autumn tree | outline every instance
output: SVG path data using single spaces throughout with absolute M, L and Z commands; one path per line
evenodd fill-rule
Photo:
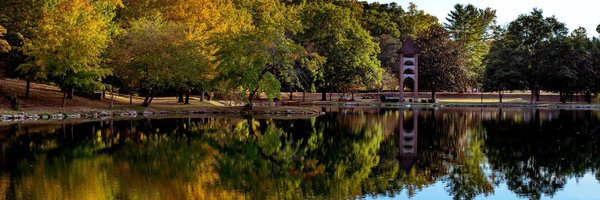
M 449 33 L 453 40 L 457 41 L 466 51 L 466 55 L 467 59 L 465 64 L 469 72 L 469 84 L 472 86 L 480 86 L 484 70 L 482 63 L 483 58 L 488 52 L 490 45 L 491 39 L 489 34 L 494 27 L 496 15 L 496 11 L 490 8 L 482 9 L 476 7 L 470 4 L 466 5 L 456 4 L 453 11 L 449 12 L 447 19 L 448 23 L 444 23 L 444 26 Z
M 198 48 L 196 56 L 190 57 L 182 57 L 181 64 L 190 63 L 183 60 L 190 59 L 194 64 L 199 64 L 198 60 L 210 61 L 198 66 L 190 66 L 184 70 L 186 73 L 179 76 L 172 86 L 172 90 L 177 90 L 180 96 L 182 102 L 189 103 L 189 95 L 192 90 L 200 91 L 203 97 L 206 90 L 211 90 L 211 80 L 217 75 L 215 71 L 217 60 L 216 52 L 218 51 L 217 38 L 247 30 L 252 27 L 251 16 L 240 9 L 237 8 L 233 1 L 207 0 L 167 0 L 163 1 L 143 0 L 128 0 L 124 2 L 126 7 L 120 14 L 120 20 L 127 22 L 142 18 L 150 18 L 159 13 L 162 17 L 162 21 L 174 24 L 182 28 L 182 32 L 177 34 L 185 34 L 184 40 L 193 41 Z M 184 102 L 183 97 L 184 92 L 186 97 Z M 201 58 L 195 58 L 200 55 Z
M 195 40 L 186 40 L 183 27 L 177 24 L 164 21 L 160 15 L 149 18 L 142 18 L 131 22 L 130 27 L 125 34 L 119 36 L 109 55 L 110 59 L 109 65 L 114 71 L 115 75 L 122 79 L 129 90 L 139 87 L 145 95 L 142 106 L 150 106 L 154 98 L 157 93 L 169 88 L 174 88 L 183 82 L 202 72 L 208 62 L 206 56 L 202 54 L 198 44 Z M 198 76 L 199 79 L 203 77 Z
M 416 42 L 421 50 L 419 57 L 419 79 L 420 87 L 427 91 L 431 91 L 432 99 L 435 100 L 437 91 L 462 91 L 465 87 L 468 76 L 467 70 L 464 67 L 464 50 L 460 44 L 450 39 L 450 35 L 440 25 L 431 27 L 429 30 L 420 34 Z
M 42 16 L 42 10 L 44 7 L 44 1 L 32 0 L 7 0 L 3 1 L 0 1 L 0 22 L 5 28 L 9 30 L 4 36 L 5 41 L 12 47 L 11 50 L 2 55 L 0 58 L 5 64 L 5 68 L 3 70 L 5 76 L 13 78 L 23 78 L 26 82 L 25 98 L 29 98 L 30 83 L 35 80 L 44 79 L 45 76 L 39 67 L 27 63 L 28 56 L 23 54 L 22 48 L 25 43 L 25 40 L 33 37 L 33 35 Z M 26 64 L 26 67 L 21 66 L 21 64 Z
M 45 72 L 48 79 L 59 86 L 64 93 L 63 97 L 62 106 L 65 106 L 67 96 L 71 97 L 74 89 L 92 90 L 102 88 L 101 79 L 110 72 L 106 69 L 101 67 L 102 55 L 110 40 L 110 25 L 106 23 L 110 20 L 105 12 L 113 11 L 120 5 L 120 1 L 96 1 L 80 0 L 70 1 L 62 0 L 46 6 L 42 9 L 42 16 L 32 37 L 26 41 L 23 47 L 23 53 L 31 58 L 29 63 L 38 67 Z
M 4 38 L 7 31 L 4 27 L 0 26 L 0 53 L 6 53 L 10 51 L 11 47 L 10 45 Z

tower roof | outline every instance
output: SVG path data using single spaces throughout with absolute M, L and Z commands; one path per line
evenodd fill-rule
M 402 47 L 398 52 L 402 54 L 416 54 L 420 52 L 420 50 L 414 43 L 411 39 L 406 39 L 404 42 Z

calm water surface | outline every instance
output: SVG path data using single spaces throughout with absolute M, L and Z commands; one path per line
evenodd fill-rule
M 5 125 L 0 127 L 0 199 L 310 199 L 528 199 L 600 199 L 600 111 L 465 109 L 415 110 L 343 108 L 326 108 L 326 115 L 310 119 L 273 119 L 242 117 L 228 117 L 153 119 L 90 122 L 84 123 L 61 122 L 33 125 Z

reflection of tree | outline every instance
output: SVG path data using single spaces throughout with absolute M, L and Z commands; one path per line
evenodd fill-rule
M 489 174 L 485 174 L 484 169 L 485 171 L 484 165 L 486 162 L 486 158 L 482 148 L 484 147 L 482 135 L 481 127 L 477 127 L 480 129 L 470 133 L 466 142 L 466 146 L 464 156 L 460 157 L 456 160 L 456 164 L 451 166 L 447 180 L 449 185 L 447 185 L 449 193 L 453 195 L 455 199 L 472 199 L 481 194 L 487 195 L 494 192 L 493 180 Z
M 16 149 L 25 150 L 24 157 L 14 165 L 19 173 L 12 177 L 11 189 L 7 197 L 17 199 L 179 199 L 202 198 L 240 198 L 235 191 L 214 187 L 219 178 L 214 157 L 219 154 L 210 145 L 191 134 L 180 134 L 190 126 L 197 127 L 199 123 L 182 123 L 186 120 L 175 120 L 168 123 L 150 123 L 146 120 L 133 122 L 122 122 L 115 126 L 109 125 L 103 126 L 96 123 L 83 127 L 67 128 L 66 139 L 63 134 L 42 134 L 22 135 L 21 141 L 27 144 L 30 148 L 15 146 Z M 53 140 L 54 145 L 44 145 Z M 67 138 L 72 135 L 77 137 Z
M 311 126 L 304 126 L 304 136 L 295 138 L 284 129 L 293 129 L 298 125 L 306 125 L 306 121 L 293 121 L 282 128 L 277 127 L 272 121 L 258 123 L 267 126 L 258 128 L 264 130 L 255 140 L 239 141 L 225 146 L 225 151 L 219 163 L 219 168 L 224 183 L 252 194 L 251 196 L 259 199 L 304 198 L 311 196 L 334 198 L 344 198 L 361 195 L 361 184 L 368 176 L 372 167 L 378 163 L 377 150 L 382 138 L 380 127 L 376 124 L 369 126 L 362 118 L 347 122 L 354 124 L 351 128 L 341 120 L 321 122 L 310 121 Z
M 541 198 L 541 194 L 551 196 L 564 187 L 569 177 L 582 177 L 588 169 L 598 169 L 600 161 L 596 155 L 599 151 L 599 129 L 598 119 L 592 115 L 591 111 L 562 111 L 558 119 L 547 121 L 533 120 L 529 122 L 515 121 L 511 119 L 502 119 L 495 121 L 485 121 L 484 125 L 488 132 L 486 140 L 486 150 L 491 167 L 503 175 L 509 188 L 520 196 L 535 199 Z M 536 111 L 535 118 L 540 119 Z
M 418 112 L 418 153 L 413 165 L 408 168 L 400 164 L 399 137 L 398 133 L 400 110 L 384 109 L 365 112 L 353 108 L 307 120 L 286 120 L 239 118 L 168 119 L 96 122 L 79 125 L 61 124 L 29 133 L 24 132 L 35 130 L 14 127 L 15 132 L 0 136 L 3 163 L 0 167 L 0 192 L 6 192 L 9 199 L 60 199 L 65 197 L 103 199 L 110 198 L 131 199 L 231 199 L 242 198 L 265 199 L 301 199 L 314 198 L 343 199 L 360 197 L 364 195 L 395 195 L 405 191 L 410 197 L 436 182 L 445 183 L 448 194 L 457 199 L 469 199 L 493 193 L 494 186 L 504 181 L 519 196 L 533 198 L 555 194 L 571 177 L 580 177 L 589 172 L 595 174 L 600 182 L 600 159 L 594 155 L 600 152 L 600 123 L 595 113 L 589 111 L 537 112 L 518 112 L 506 113 L 493 110 L 422 110 Z
M 492 174 L 486 174 L 485 164 L 487 160 L 483 151 L 483 132 L 482 127 L 478 125 L 475 113 L 468 112 L 421 110 L 418 116 L 418 155 L 415 165 L 408 169 L 404 169 L 399 163 L 398 156 L 399 149 L 396 135 L 383 140 L 379 153 L 382 159 L 379 165 L 375 167 L 365 187 L 368 193 L 393 195 L 402 190 L 406 191 L 410 197 L 424 188 L 440 180 L 447 182 L 447 191 L 457 199 L 471 199 L 481 194 L 487 195 L 493 192 L 494 183 Z M 382 116 L 396 116 L 396 123 L 399 111 L 385 111 Z M 404 118 L 404 122 L 411 122 L 410 118 Z

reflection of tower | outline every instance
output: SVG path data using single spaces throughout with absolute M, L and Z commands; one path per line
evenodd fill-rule
M 409 88 L 412 83 L 413 97 L 412 102 L 418 102 L 418 81 L 419 83 L 418 76 L 418 58 L 420 50 L 414 45 L 413 40 L 407 39 L 404 43 L 402 48 L 398 52 L 400 56 L 400 74 L 399 78 L 400 84 L 400 101 L 404 103 L 404 91 L 405 83 Z
M 399 126 L 399 157 L 401 165 L 408 171 L 416 161 L 417 153 L 417 144 L 418 128 L 417 124 L 418 120 L 418 110 L 416 109 L 408 110 L 400 109 Z

